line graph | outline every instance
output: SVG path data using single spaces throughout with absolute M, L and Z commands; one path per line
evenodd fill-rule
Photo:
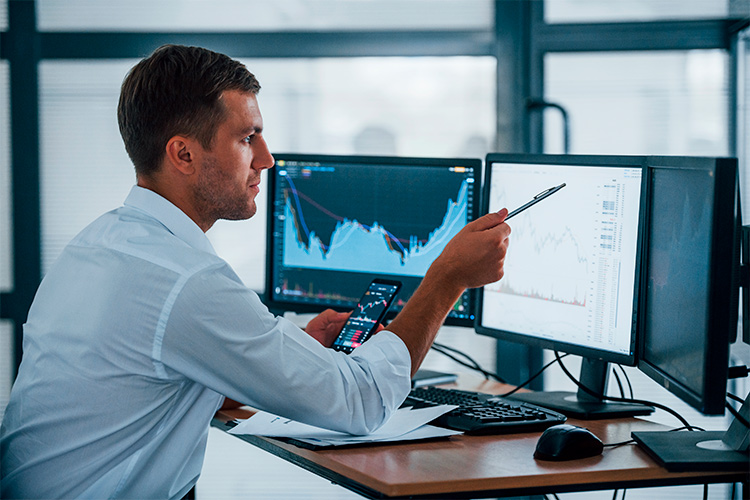
M 463 181 L 454 199 L 445 199 L 444 214 L 441 224 L 423 238 L 416 235 L 397 236 L 377 221 L 363 222 L 337 214 L 298 189 L 291 177 L 285 176 L 288 186 L 285 191 L 285 206 L 283 234 L 284 242 L 283 262 L 285 266 L 294 267 L 412 276 L 423 276 L 432 262 L 440 253 L 447 243 L 465 225 L 468 215 L 468 181 Z M 328 241 L 319 235 L 315 229 L 310 227 L 301 203 L 303 199 L 307 201 L 309 209 L 313 208 L 336 223 Z
M 625 352 L 629 350 L 637 257 L 640 186 L 639 171 L 622 168 L 587 166 L 493 164 L 491 187 L 488 198 L 489 210 L 494 211 L 504 207 L 515 208 L 546 187 L 566 182 L 566 189 L 549 201 L 538 205 L 510 221 L 511 235 L 502 280 L 484 287 L 483 303 L 484 325 L 537 337 Z
M 360 303 L 356 309 L 360 315 L 365 315 L 369 309 L 375 311 L 386 307 L 387 303 L 386 299 L 378 299 L 365 303 Z M 370 318 L 360 318 L 363 320 L 371 320 L 371 322 L 375 322 L 377 320 Z
M 573 194 L 579 203 L 585 203 L 577 191 L 576 183 L 568 181 L 571 189 L 560 193 L 546 205 L 541 204 L 521 214 L 509 222 L 512 229 L 508 251 L 506 256 L 504 278 L 499 282 L 489 285 L 485 289 L 493 292 L 578 307 L 586 307 L 591 268 L 594 261 L 591 245 L 592 232 L 575 218 L 566 218 L 559 210 Z M 505 207 L 513 208 L 523 203 L 527 195 L 521 190 L 508 190 L 505 186 L 523 186 L 531 192 L 543 185 L 552 185 L 557 181 L 545 179 L 535 181 L 540 185 L 529 185 L 528 178 L 524 184 L 507 173 L 491 192 L 490 211 Z

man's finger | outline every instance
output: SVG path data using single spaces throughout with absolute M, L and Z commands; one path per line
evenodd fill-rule
M 507 207 L 500 210 L 501 211 L 489 213 L 483 216 L 469 224 L 473 230 L 480 231 L 490 229 L 503 223 L 508 214 Z

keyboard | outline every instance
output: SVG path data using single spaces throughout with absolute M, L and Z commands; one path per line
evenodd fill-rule
M 433 420 L 430 424 L 446 428 L 462 431 L 468 434 L 500 434 L 530 432 L 538 431 L 566 421 L 566 417 L 560 413 L 532 404 L 483 393 L 436 387 L 421 387 L 412 389 L 402 406 L 421 407 L 440 405 L 458 405 L 459 407 Z

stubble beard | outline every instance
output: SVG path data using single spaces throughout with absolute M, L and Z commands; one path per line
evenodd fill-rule
M 258 211 L 254 200 L 248 201 L 249 196 L 247 183 L 242 189 L 237 189 L 234 179 L 219 168 L 218 161 L 212 157 L 205 159 L 197 185 L 194 188 L 194 198 L 201 214 L 212 223 L 219 219 L 234 220 L 243 220 L 251 218 Z

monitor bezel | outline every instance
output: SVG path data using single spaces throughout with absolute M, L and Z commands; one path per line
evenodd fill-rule
M 642 173 L 636 252 L 633 311 L 631 321 L 631 334 L 629 351 L 627 354 L 593 348 L 559 341 L 527 336 L 521 333 L 493 328 L 482 325 L 484 287 L 478 287 L 475 302 L 477 308 L 474 325 L 475 331 L 479 334 L 526 345 L 582 356 L 586 358 L 630 366 L 635 366 L 637 362 L 638 316 L 640 281 L 642 274 L 640 266 L 643 255 L 643 235 L 645 227 L 644 197 L 645 175 L 642 156 L 584 155 L 509 154 L 493 153 L 486 156 L 482 192 L 482 209 L 480 213 L 486 213 L 489 208 L 489 189 L 491 185 L 492 163 L 517 163 L 593 167 L 624 167 L 640 169 Z
M 266 264 L 265 288 L 262 298 L 265 305 L 274 313 L 281 314 L 285 312 L 308 313 L 315 313 L 327 308 L 345 312 L 351 309 L 335 304 L 307 304 L 279 299 L 272 294 L 274 273 L 273 262 L 274 241 L 273 237 L 276 225 L 274 214 L 274 196 L 277 180 L 276 167 L 280 161 L 359 163 L 369 165 L 413 166 L 443 168 L 454 166 L 473 167 L 475 174 L 475 181 L 470 188 L 474 201 L 470 215 L 471 220 L 475 220 L 479 214 L 481 203 L 482 160 L 477 158 L 453 158 L 357 155 L 340 155 L 305 153 L 274 153 L 275 162 L 274 167 L 268 173 Z M 460 318 L 448 315 L 445 320 L 444 325 L 472 327 L 474 323 L 474 318 Z M 476 291 L 472 289 L 466 291 L 469 298 L 469 310 L 473 315 L 476 308 Z M 391 310 L 386 318 L 391 319 L 399 312 Z M 372 278 L 384 277 L 373 273 Z
M 678 379 L 651 362 L 645 348 L 647 332 L 645 322 L 645 314 L 647 310 L 647 290 L 641 294 L 642 323 L 639 327 L 638 369 L 647 376 L 692 407 L 706 415 L 724 415 L 728 377 L 730 345 L 737 335 L 739 303 L 741 215 L 739 211 L 739 176 L 736 158 L 656 156 L 647 158 L 646 176 L 648 180 L 646 205 L 648 218 L 652 211 L 651 182 L 654 169 L 684 169 L 710 171 L 715 179 L 713 190 L 714 200 L 712 237 L 710 247 L 708 319 L 705 332 L 708 351 L 703 357 L 704 367 L 703 386 L 699 394 Z M 642 267 L 642 283 L 647 283 L 649 261 L 645 258 Z M 644 249 L 648 244 L 648 230 L 644 236 Z M 726 196 L 728 189 L 733 191 L 732 196 Z M 722 283 L 728 283 L 725 289 Z

